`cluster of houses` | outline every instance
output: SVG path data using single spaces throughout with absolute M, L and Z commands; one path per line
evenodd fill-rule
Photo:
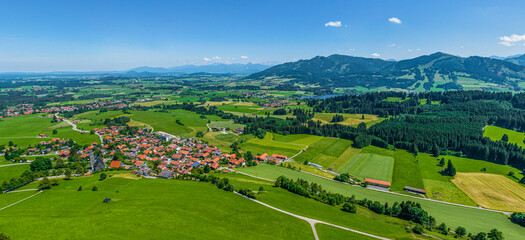
M 286 100 L 274 100 L 268 103 L 263 103 L 262 106 L 265 107 L 285 107 L 289 102 Z
M 179 174 L 188 174 L 197 168 L 204 168 L 207 164 L 211 170 L 227 170 L 246 165 L 246 160 L 240 155 L 223 153 L 220 149 L 215 146 L 211 146 L 201 141 L 192 138 L 184 139 L 168 133 L 162 132 L 150 133 L 148 129 L 140 129 L 135 135 L 125 135 L 118 132 L 119 127 L 110 127 L 96 130 L 104 135 L 104 144 L 93 143 L 85 149 L 79 152 L 80 158 L 89 159 L 92 163 L 97 158 L 92 156 L 95 150 L 99 148 L 101 157 L 100 161 L 110 168 L 121 168 L 133 170 L 132 173 L 144 176 L 154 176 L 170 178 Z M 255 156 L 255 163 L 266 162 L 279 163 L 287 158 L 285 155 L 269 155 L 265 153 L 259 156 Z M 98 170 L 95 166 L 92 170 Z
M 7 117 L 11 117 L 15 116 L 42 113 L 55 113 L 59 112 L 61 113 L 68 112 L 72 112 L 80 109 L 87 111 L 100 109 L 105 108 L 109 110 L 120 109 L 125 108 L 129 106 L 130 101 L 128 98 L 123 100 L 106 100 L 93 102 L 84 104 L 70 105 L 59 106 L 41 107 L 37 107 L 33 104 L 20 104 L 14 107 L 8 108 L 4 112 L 0 112 L 0 118 Z

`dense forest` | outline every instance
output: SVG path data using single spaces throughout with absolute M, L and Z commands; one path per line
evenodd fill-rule
M 519 131 L 525 131 L 525 113 L 524 106 L 525 94 L 498 93 L 478 91 L 459 91 L 455 92 L 409 94 L 390 92 L 373 93 L 351 96 L 342 96 L 321 100 L 316 99 L 308 100 L 308 105 L 314 108 L 312 112 L 299 109 L 293 110 L 295 118 L 279 119 L 269 117 L 263 118 L 237 117 L 236 121 L 247 125 L 245 133 L 256 133 L 259 129 L 284 134 L 309 134 L 336 137 L 352 140 L 355 147 L 363 147 L 369 145 L 373 145 L 385 148 L 391 146 L 411 151 L 415 154 L 422 152 L 435 154 L 454 154 L 501 164 L 506 164 L 525 169 L 525 151 L 516 145 L 500 141 L 494 141 L 483 137 L 483 127 L 490 124 Z M 336 124 L 324 124 L 311 120 L 316 112 L 375 114 L 388 118 L 380 123 L 368 128 L 363 124 L 353 127 Z M 426 99 L 426 103 L 439 103 L 437 104 L 421 104 L 421 99 Z M 402 101 L 386 101 L 393 98 L 398 98 Z

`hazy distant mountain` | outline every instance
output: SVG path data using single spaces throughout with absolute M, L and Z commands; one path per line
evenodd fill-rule
M 298 83 L 331 87 L 363 87 L 371 89 L 384 87 L 417 91 L 460 89 L 464 87 L 472 88 L 473 84 L 482 89 L 500 88 L 519 89 L 517 81 L 525 81 L 525 67 L 509 62 L 495 59 L 476 56 L 465 58 L 438 52 L 433 54 L 395 62 L 387 61 L 375 58 L 366 58 L 341 55 L 333 55 L 326 57 L 318 56 L 308 60 L 280 64 L 249 76 L 245 79 L 271 79 L 275 78 L 288 79 L 293 83 Z
M 521 54 L 518 54 L 509 56 L 505 57 L 497 56 L 494 55 L 489 57 L 490 58 L 501 60 L 504 60 L 513 58 L 521 56 Z
M 139 72 L 164 73 L 181 73 L 185 74 L 201 72 L 221 74 L 223 73 L 242 74 L 251 74 L 257 72 L 262 71 L 270 67 L 270 65 L 256 64 L 251 63 L 243 64 L 228 64 L 214 63 L 216 64 L 204 65 L 186 65 L 167 68 L 157 67 L 147 67 L 147 66 L 130 69 L 129 71 Z
M 505 60 L 512 63 L 520 65 L 525 66 L 525 54 L 521 55 L 517 55 L 512 57 L 510 57 L 506 59 Z

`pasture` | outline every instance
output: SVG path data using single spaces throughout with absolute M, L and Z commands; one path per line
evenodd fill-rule
M 282 175 L 294 179 L 300 178 L 311 182 L 315 182 L 321 185 L 325 190 L 349 196 L 354 195 L 359 199 L 365 198 L 382 202 L 388 202 L 391 204 L 395 201 L 407 201 L 407 200 L 419 202 L 424 209 L 429 212 L 431 216 L 435 217 L 438 223 L 444 222 L 453 229 L 459 226 L 463 226 L 470 232 L 478 232 L 483 231 L 487 232 L 491 229 L 496 228 L 504 232 L 505 237 L 509 239 L 520 239 L 523 234 L 523 228 L 509 221 L 506 215 L 498 213 L 486 211 L 474 208 L 470 208 L 429 201 L 416 197 L 397 195 L 366 189 L 345 184 L 314 176 L 309 174 L 292 170 L 282 167 L 264 164 L 254 167 L 240 169 L 240 171 L 256 176 L 269 179 L 275 179 Z
M 494 141 L 501 141 L 503 135 L 506 134 L 508 135 L 508 142 L 516 144 L 521 147 L 525 149 L 525 144 L 524 142 L 525 138 L 525 134 L 511 130 L 499 127 L 493 126 L 487 126 L 484 131 L 483 136 L 489 138 Z
M 496 209 L 500 210 L 516 212 L 525 212 L 525 187 L 503 176 L 495 174 L 481 173 L 464 173 L 458 172 L 452 182 L 478 204 L 486 208 Z
M 340 168 L 336 171 L 339 173 L 348 173 L 353 176 L 364 178 L 370 178 L 390 182 L 392 181 L 392 175 L 394 163 L 394 158 L 391 157 L 368 153 L 360 153 L 355 155 Z
M 326 168 L 331 168 L 334 163 L 338 161 L 346 161 L 349 159 L 340 159 L 340 157 L 347 149 L 351 147 L 352 142 L 348 140 L 335 138 L 323 137 L 323 138 L 310 145 L 306 152 L 302 153 L 295 158 L 296 161 L 302 162 L 307 161 L 311 162 L 316 163 Z
M 241 149 L 246 151 L 250 151 L 254 154 L 259 155 L 263 153 L 272 154 L 281 154 L 290 157 L 296 154 L 306 147 L 305 145 L 297 144 L 293 143 L 279 142 L 273 140 L 273 133 L 267 132 L 264 138 L 265 139 L 253 138 L 240 144 Z
M 382 121 L 385 118 L 380 118 L 376 115 L 364 114 L 339 114 L 337 115 L 342 115 L 344 120 L 340 122 L 337 122 L 338 124 L 352 126 L 357 126 L 358 124 L 363 122 L 367 124 L 367 128 Z M 312 117 L 312 120 L 316 121 L 320 121 L 325 124 L 327 124 L 331 123 L 332 119 L 336 114 L 334 113 L 316 113 L 313 119 Z
M 134 177 L 120 176 L 116 175 L 103 181 L 98 181 L 98 175 L 91 177 L 76 178 L 70 181 L 60 181 L 60 185 L 18 204 L 1 211 L 0 231 L 8 235 L 13 239 L 135 239 L 139 238 L 150 239 L 166 239 L 175 233 L 179 239 L 268 239 L 278 235 L 284 239 L 314 239 L 309 225 L 304 221 L 260 205 L 235 194 L 219 189 L 211 184 L 195 182 L 158 179 L 138 179 Z M 1 208 L 35 192 L 23 192 L 0 195 Z M 112 198 L 108 204 L 101 201 L 106 198 Z M 90 191 L 94 185 L 98 186 L 98 191 Z M 84 191 L 77 191 L 80 185 Z M 77 223 L 81 218 L 82 224 Z M 48 219 L 53 219 L 52 224 Z
M 97 136 L 88 134 L 82 134 L 76 131 L 73 131 L 71 126 L 63 123 L 51 123 L 51 118 L 37 117 L 41 115 L 34 114 L 32 115 L 27 115 L 11 117 L 3 119 L 0 124 L 0 145 L 7 145 L 11 141 L 20 147 L 26 147 L 29 145 L 35 145 L 42 141 L 48 141 L 52 138 L 57 138 L 72 139 L 76 142 L 82 145 L 89 144 L 96 141 L 99 141 Z M 45 134 L 49 137 L 43 138 L 36 138 L 40 134 Z M 52 134 L 53 130 L 57 130 L 57 134 Z
M 23 172 L 27 170 L 29 170 L 29 164 L 18 165 L 2 164 L 4 165 L 0 165 L 0 184 L 5 181 L 9 182 L 12 178 L 16 178 L 20 177 Z

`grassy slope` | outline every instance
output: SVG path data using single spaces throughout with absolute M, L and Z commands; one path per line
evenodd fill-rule
M 321 203 L 312 199 L 307 198 L 292 194 L 285 190 L 280 188 L 274 188 L 272 182 L 261 180 L 238 174 L 217 174 L 220 176 L 227 176 L 231 181 L 236 186 L 257 190 L 261 186 L 265 187 L 263 192 L 257 196 L 257 199 L 270 205 L 299 215 L 324 221 L 351 228 L 368 233 L 375 234 L 387 237 L 397 237 L 405 235 L 403 227 L 407 222 L 402 220 L 382 215 L 376 214 L 365 208 L 358 206 L 358 214 L 351 214 L 341 211 L 340 208 Z
M 325 137 L 310 145 L 306 152 L 304 152 L 297 157 L 296 156 L 296 160 L 302 162 L 306 160 L 319 164 L 326 168 L 327 168 L 337 161 L 340 156 L 351 146 L 352 142 L 348 140 L 333 138 Z
M 168 239 L 174 236 L 184 239 L 268 239 L 277 236 L 283 239 L 313 239 L 312 232 L 306 222 L 280 213 L 228 192 L 223 191 L 208 183 L 154 179 L 137 180 L 114 177 L 104 181 L 98 181 L 96 177 L 86 177 L 69 181 L 62 181 L 59 186 L 1 212 L 0 230 L 15 239 L 124 239 Z M 95 184 L 99 187 L 99 191 L 95 192 L 88 190 Z M 101 202 L 106 197 L 112 198 L 111 202 L 107 204 Z M 78 186 L 83 186 L 85 190 L 80 192 L 77 191 Z M 0 203 L 8 202 L 1 200 L 5 195 L 0 195 Z M 10 201 L 16 201 L 14 197 L 8 196 Z M 80 218 L 83 224 L 77 224 Z
M 509 143 L 514 143 L 523 148 L 525 148 L 525 144 L 524 142 L 525 138 L 525 134 L 523 133 L 518 132 L 499 127 L 493 126 L 487 126 L 484 131 L 483 136 L 488 137 L 492 140 L 495 141 L 501 141 L 503 134 L 507 134 L 509 138 Z
M 52 138 L 59 138 L 72 139 L 82 145 L 91 143 L 97 141 L 99 141 L 97 136 L 88 134 L 82 134 L 72 130 L 71 126 L 63 123 L 51 123 L 51 118 L 37 118 L 38 115 L 26 115 L 22 116 L 19 116 L 7 118 L 2 121 L 0 125 L 0 144 L 4 145 L 11 141 L 21 147 L 25 147 L 31 144 L 32 145 L 37 144 L 41 141 L 48 141 Z M 36 138 L 37 134 L 48 134 L 48 138 Z M 51 133 L 55 128 L 59 132 L 55 135 Z
M 14 165 L 10 166 L 0 167 L 0 184 L 4 181 L 8 181 L 13 178 L 18 178 L 24 171 L 29 169 L 29 164 L 26 164 L 22 165 Z
M 366 153 L 360 153 L 354 156 L 337 171 L 339 173 L 350 173 L 351 175 L 363 178 L 370 178 L 385 181 L 392 182 L 392 173 L 394 164 L 394 160 L 392 157 L 374 154 Z
M 367 240 L 376 239 L 367 236 L 355 233 L 341 229 L 323 224 L 317 224 L 315 225 L 319 238 L 322 239 L 344 239 Z
M 261 165 L 256 167 L 242 169 L 242 171 L 256 176 L 271 179 L 275 179 L 279 176 L 284 175 L 293 179 L 300 178 L 310 181 L 313 181 L 323 186 L 326 190 L 343 194 L 350 197 L 353 193 L 359 199 L 366 198 L 383 202 L 405 201 L 408 200 L 420 202 L 423 208 L 436 218 L 439 223 L 444 222 L 450 227 L 454 229 L 458 226 L 463 226 L 470 232 L 478 232 L 483 231 L 487 232 L 491 229 L 496 228 L 504 232 L 506 238 L 511 239 L 519 239 L 523 232 L 523 228 L 510 222 L 504 214 L 497 213 L 451 205 L 423 200 L 406 196 L 395 195 L 366 189 L 359 187 L 355 187 L 340 183 L 320 178 L 304 173 L 276 166 L 265 165 Z
M 279 154 L 283 154 L 288 156 L 292 156 L 296 154 L 304 148 L 305 146 L 301 144 L 281 142 L 274 141 L 272 133 L 268 132 L 264 139 L 254 138 L 244 142 L 244 143 L 240 144 L 241 149 L 252 152 L 252 154 L 256 154 L 258 155 L 264 153 L 272 154 L 274 153 Z

